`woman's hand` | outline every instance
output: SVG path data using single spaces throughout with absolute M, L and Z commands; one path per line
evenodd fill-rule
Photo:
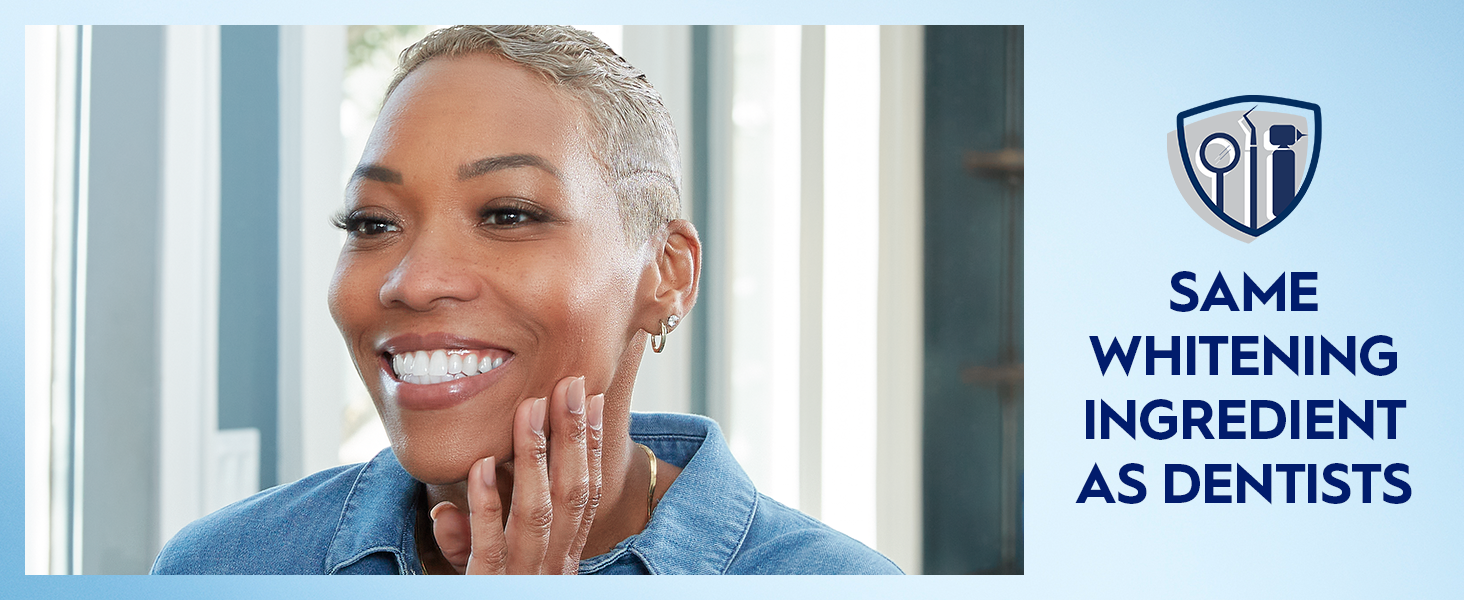
M 586 398 L 583 377 L 561 379 L 549 397 L 522 401 L 516 412 L 513 430 L 514 448 L 512 501 L 506 521 L 497 485 L 494 456 L 479 460 L 470 469 L 467 482 L 468 515 L 450 502 L 441 502 L 431 510 L 434 537 L 444 557 L 461 574 L 575 574 L 601 497 L 601 453 L 604 394 Z

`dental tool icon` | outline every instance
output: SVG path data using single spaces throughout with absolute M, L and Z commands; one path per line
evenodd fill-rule
M 1169 140 L 1169 169 L 1185 202 L 1206 222 L 1223 233 L 1247 243 L 1272 230 L 1294 212 L 1307 193 L 1316 172 L 1321 143 L 1321 110 L 1317 104 L 1275 96 L 1241 95 L 1202 104 L 1178 113 Z
M 1291 204 L 1295 197 L 1296 185 L 1295 169 L 1296 165 L 1296 154 L 1290 147 L 1307 135 L 1292 125 L 1278 124 L 1270 127 L 1268 132 L 1271 145 L 1279 147 L 1272 152 L 1270 159 L 1271 197 L 1272 211 L 1276 214 L 1283 214 Z
M 1216 132 L 1207 137 L 1200 145 L 1199 159 L 1204 168 L 1213 174 L 1215 182 L 1214 202 L 1217 210 L 1224 211 L 1224 184 L 1225 174 L 1234 169 L 1239 162 L 1238 144 L 1235 138 L 1223 132 Z M 1211 161 L 1212 156 L 1218 161 L 1229 161 L 1219 165 Z M 1217 149 L 1213 146 L 1218 143 L 1222 145 Z
M 1247 213 L 1250 228 L 1257 227 L 1258 219 L 1257 172 L 1257 143 L 1255 125 L 1249 120 L 1249 115 L 1255 110 L 1256 105 L 1242 115 L 1241 124 L 1247 129 L 1249 142 L 1246 152 L 1248 156 L 1248 169 L 1244 176 L 1248 184 L 1247 207 Z

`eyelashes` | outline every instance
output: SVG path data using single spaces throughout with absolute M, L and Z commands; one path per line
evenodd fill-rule
M 493 231 L 505 231 L 555 221 L 552 215 L 542 208 L 530 202 L 517 199 L 505 199 L 492 202 L 477 211 L 478 226 Z M 354 238 L 377 238 L 404 230 L 400 219 L 379 209 L 345 209 L 332 216 L 331 224 Z
M 359 210 L 343 211 L 332 217 L 332 225 L 353 237 L 373 237 L 401 231 L 401 225 L 390 217 Z
M 486 206 L 480 209 L 478 216 L 480 225 L 496 229 L 511 229 L 535 223 L 548 222 L 552 220 L 549 214 L 542 209 L 529 203 L 521 201 L 510 201 L 505 204 L 498 204 Z

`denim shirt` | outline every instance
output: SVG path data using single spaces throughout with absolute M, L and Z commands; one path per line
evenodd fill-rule
M 652 519 L 641 533 L 628 537 L 607 553 L 581 560 L 579 574 L 900 574 L 899 568 L 881 554 L 813 519 L 758 493 L 729 450 L 715 422 L 700 416 L 664 413 L 632 413 L 631 438 L 650 447 L 658 457 L 683 469 L 656 507 Z M 164 546 L 153 567 L 153 574 L 421 574 L 415 539 L 415 518 L 421 485 L 404 470 L 389 447 L 366 463 L 330 469 L 259 493 L 189 524 Z

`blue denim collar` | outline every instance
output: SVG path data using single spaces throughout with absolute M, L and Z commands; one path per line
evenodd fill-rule
M 757 509 L 758 495 L 751 481 L 732 456 L 715 421 L 699 416 L 667 413 L 632 413 L 631 438 L 651 448 L 659 458 L 683 469 L 656 507 L 651 521 L 642 532 L 624 540 L 610 552 L 581 561 L 581 574 L 598 572 L 628 553 L 637 557 L 651 574 L 724 574 L 745 540 Z
M 581 560 L 580 574 L 596 574 L 631 556 L 653 574 L 724 574 L 746 538 L 757 509 L 758 495 L 751 481 L 735 461 L 715 421 L 700 416 L 665 413 L 632 413 L 631 438 L 650 447 L 659 458 L 683 469 L 657 505 L 652 519 L 643 531 L 622 541 L 611 552 Z M 346 573 L 364 557 L 381 552 L 393 554 L 401 573 L 420 573 L 415 544 L 415 508 L 420 486 L 405 470 L 388 447 L 363 467 L 348 493 L 326 555 L 325 573 Z
M 387 447 L 362 468 L 347 495 L 325 558 L 325 574 L 347 573 L 350 567 L 371 554 L 386 552 L 392 554 L 397 562 L 400 573 L 418 573 L 418 561 L 415 546 L 415 510 L 419 485 L 401 466 L 391 449 Z

